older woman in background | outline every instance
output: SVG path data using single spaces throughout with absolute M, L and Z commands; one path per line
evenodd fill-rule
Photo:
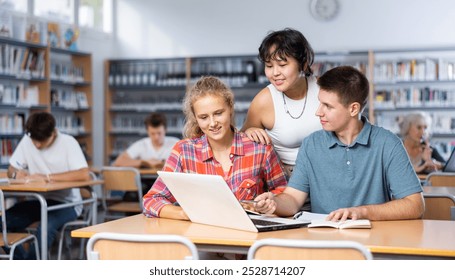
M 431 123 L 431 117 L 422 112 L 414 112 L 404 116 L 399 122 L 400 133 L 405 148 L 416 173 L 425 174 L 442 169 L 445 163 L 444 159 L 435 148 L 431 147 L 429 141 L 429 126 Z

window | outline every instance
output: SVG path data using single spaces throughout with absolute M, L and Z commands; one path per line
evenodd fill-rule
M 109 33 L 113 32 L 112 31 L 112 0 L 80 0 L 79 9 L 79 26 L 91 28 Z
M 25 13 L 27 12 L 27 8 L 28 0 L 0 0 L 0 8 L 17 11 L 20 12 Z
M 61 22 L 72 24 L 74 23 L 74 0 L 34 0 L 34 10 L 33 14 L 38 16 Z

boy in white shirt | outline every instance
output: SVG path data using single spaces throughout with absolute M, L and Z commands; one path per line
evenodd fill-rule
M 77 141 L 71 136 L 59 132 L 56 128 L 55 118 L 48 112 L 39 112 L 31 115 L 25 125 L 26 134 L 21 140 L 10 158 L 10 165 L 8 169 L 8 177 L 16 179 L 31 179 L 49 181 L 77 181 L 90 180 L 89 171 L 87 162 Z M 24 231 L 27 226 L 41 219 L 40 214 L 40 203 L 36 200 L 28 200 L 17 203 L 11 208 L 7 210 L 7 228 L 12 231 Z M 82 213 L 82 205 L 75 206 L 48 212 L 48 247 L 51 247 L 59 229 L 66 223 L 75 219 Z M 78 188 L 48 192 L 44 194 L 48 206 L 64 203 L 81 201 L 81 196 Z M 26 252 L 23 248 L 16 250 L 15 258 L 31 259 L 36 257 L 33 249 Z M 40 232 L 40 224 L 37 231 L 38 240 L 41 241 Z
M 135 142 L 125 151 L 117 157 L 112 166 L 120 166 L 141 168 L 154 168 L 161 169 L 165 161 L 169 156 L 173 147 L 179 140 L 178 138 L 174 137 L 166 136 L 166 129 L 167 127 L 165 115 L 158 113 L 153 113 L 144 120 L 148 136 Z

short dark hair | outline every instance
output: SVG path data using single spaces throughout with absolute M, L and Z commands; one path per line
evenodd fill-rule
M 55 129 L 56 125 L 56 121 L 52 114 L 45 112 L 37 112 L 30 115 L 26 122 L 25 127 L 25 131 L 28 136 L 34 140 L 39 141 L 44 141 L 50 138 Z
M 273 59 L 279 58 L 284 60 L 288 57 L 293 57 L 299 64 L 300 71 L 304 72 L 307 77 L 313 74 L 311 67 L 314 60 L 314 51 L 309 43 L 302 33 L 294 29 L 286 28 L 282 30 L 270 32 L 263 40 L 259 48 L 258 58 L 261 62 L 266 63 Z M 275 47 L 272 53 L 271 51 L 271 47 Z
M 161 126 L 167 127 L 167 122 L 166 117 L 164 114 L 160 113 L 151 113 L 144 121 L 146 128 L 150 126 L 155 128 Z
M 347 106 L 357 101 L 361 106 L 361 110 L 365 107 L 367 102 L 369 91 L 369 83 L 365 75 L 355 68 L 351 66 L 340 66 L 327 71 L 323 75 L 318 78 L 317 83 L 322 90 L 332 92 L 337 94 L 341 103 L 345 106 Z

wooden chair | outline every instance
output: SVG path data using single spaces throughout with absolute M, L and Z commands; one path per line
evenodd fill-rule
M 455 220 L 455 196 L 448 194 L 423 193 L 424 198 L 425 202 L 425 211 L 422 219 L 443 220 Z
M 426 181 L 426 185 L 438 187 L 436 186 L 455 186 L 455 173 L 445 172 L 433 172 L 429 174 L 428 174 L 425 181 Z
M 28 242 L 33 243 L 37 259 L 41 258 L 40 257 L 38 243 L 36 236 L 32 234 L 26 233 L 11 233 L 7 231 L 6 214 L 5 202 L 4 195 L 2 190 L 0 190 L 0 208 L 1 222 L 2 230 L 0 234 L 0 247 L 2 247 L 8 251 L 3 254 L 0 253 L 0 259 L 7 259 L 11 260 L 14 258 L 14 254 L 16 247 L 20 245 Z
M 142 213 L 143 206 L 142 205 L 142 191 L 141 178 L 138 169 L 130 167 L 103 167 L 101 170 L 101 179 L 104 180 L 102 201 L 105 212 L 105 220 L 109 220 L 123 217 L 129 214 L 133 214 Z M 114 200 L 108 205 L 107 201 L 111 198 L 114 191 L 117 191 L 122 193 L 127 192 L 136 192 L 138 197 L 138 201 L 132 201 Z
M 185 237 L 176 235 L 158 235 L 136 234 L 126 234 L 101 232 L 94 235 L 90 238 L 87 244 L 87 259 L 90 260 L 175 260 L 195 260 L 199 259 L 198 253 L 195 245 Z
M 302 240 L 280 239 L 270 238 L 256 241 L 249 249 L 247 257 L 248 260 L 333 260 L 369 260 L 373 259 L 371 252 L 361 244 L 353 241 L 334 241 L 312 240 Z

